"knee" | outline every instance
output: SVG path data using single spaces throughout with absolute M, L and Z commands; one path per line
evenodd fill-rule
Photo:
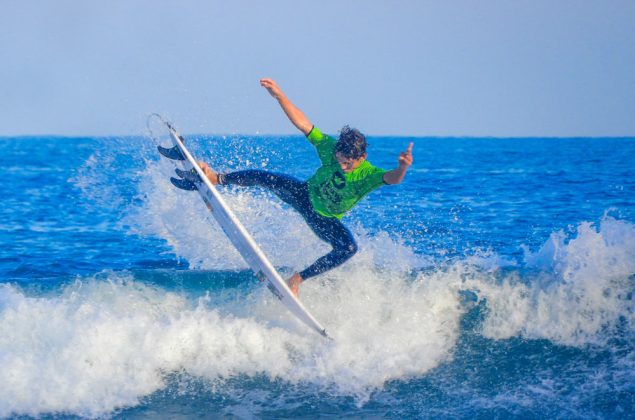
M 358 245 L 354 242 L 350 242 L 341 248 L 341 253 L 344 260 L 347 260 L 354 256 L 358 251 Z

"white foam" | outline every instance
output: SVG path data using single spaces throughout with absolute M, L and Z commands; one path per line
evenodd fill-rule
M 490 282 L 472 282 L 473 287 L 479 288 L 479 297 L 486 298 L 489 311 L 483 326 L 483 332 L 486 336 L 499 339 L 519 335 L 529 338 L 545 338 L 561 344 L 578 346 L 590 344 L 602 344 L 611 336 L 621 319 L 626 321 L 631 332 L 635 324 L 635 306 L 630 296 L 634 290 L 631 277 L 635 271 L 635 226 L 630 223 L 605 216 L 597 227 L 585 222 L 578 225 L 573 235 L 557 232 L 536 252 L 526 251 L 527 267 L 541 270 L 539 274 L 529 279 L 520 279 L 517 274 L 509 275 L 501 284 Z
M 317 317 L 324 321 L 335 340 L 327 341 L 300 324 L 263 288 L 255 288 L 235 313 L 219 307 L 213 296 L 190 303 L 182 296 L 136 282 L 132 278 L 108 273 L 108 281 L 91 279 L 76 282 L 54 296 L 30 297 L 14 286 L 2 285 L 0 292 L 0 417 L 16 414 L 37 415 L 54 411 L 93 417 L 104 415 L 119 407 L 137 405 L 140 399 L 164 387 L 167 374 L 180 372 L 218 382 L 239 375 L 264 375 L 294 383 L 303 383 L 337 394 L 354 396 L 361 404 L 388 380 L 420 375 L 449 358 L 457 337 L 461 312 L 456 296 L 438 279 L 417 280 L 413 285 L 401 275 L 387 277 L 370 269 L 330 278 L 326 284 L 312 283 L 302 289 L 303 296 Z

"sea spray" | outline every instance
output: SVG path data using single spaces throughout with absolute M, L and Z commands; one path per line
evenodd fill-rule
M 520 335 L 527 338 L 545 338 L 561 344 L 578 346 L 590 344 L 602 344 L 613 337 L 621 320 L 627 322 L 627 331 L 633 332 L 635 308 L 632 296 L 634 290 L 632 277 L 635 272 L 635 225 L 607 216 L 595 227 L 587 222 L 580 223 L 571 236 L 561 231 L 553 233 L 547 241 L 534 253 L 526 249 L 526 264 L 524 274 L 521 282 L 518 274 L 511 275 L 501 283 L 493 284 L 478 282 L 479 297 L 487 300 L 488 313 L 483 326 L 483 332 L 486 336 L 499 339 Z
M 247 292 L 259 296 L 253 301 L 235 302 L 234 306 L 251 305 L 252 316 L 242 317 L 218 308 L 211 289 L 208 296 L 189 301 L 180 295 L 136 281 L 128 275 L 112 273 L 101 279 L 83 279 L 68 285 L 59 295 L 32 297 L 10 284 L 0 288 L 2 339 L 0 349 L 4 369 L 0 374 L 0 416 L 57 411 L 89 416 L 99 416 L 123 406 L 135 405 L 142 398 L 165 387 L 165 376 L 180 372 L 210 381 L 221 381 L 244 375 L 251 377 L 259 375 L 312 386 L 339 395 L 351 395 L 362 403 L 387 381 L 421 375 L 450 357 L 457 335 L 461 309 L 454 294 L 438 282 L 411 282 L 405 277 L 388 280 L 369 269 L 344 275 L 323 288 L 316 282 L 303 289 L 303 296 L 331 328 L 334 340 L 329 342 L 305 329 L 262 287 Z

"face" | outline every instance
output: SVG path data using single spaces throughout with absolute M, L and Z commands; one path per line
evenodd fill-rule
M 365 160 L 367 155 L 365 154 L 361 157 L 357 159 L 348 158 L 344 156 L 338 152 L 335 156 L 342 171 L 346 173 L 351 172 L 355 169 Z

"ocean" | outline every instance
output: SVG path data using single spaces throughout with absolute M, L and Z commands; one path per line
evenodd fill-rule
M 249 271 L 195 193 L 176 190 L 169 182 L 174 166 L 159 156 L 150 137 L 0 137 L 2 203 L 0 213 L 0 418 L 311 418 L 316 417 L 431 418 L 635 418 L 635 138 L 431 138 L 369 137 L 369 160 L 378 167 L 396 167 L 398 153 L 414 141 L 414 163 L 401 185 L 383 187 L 369 195 L 343 220 L 357 238 L 360 252 L 344 265 L 301 285 L 301 301 L 335 339 L 326 340 L 295 319 Z M 266 191 L 223 187 L 222 194 L 277 268 L 286 277 L 328 251 L 292 210 Z M 320 164 L 311 145 L 300 136 L 185 135 L 192 152 L 221 171 L 258 167 L 307 179 Z

